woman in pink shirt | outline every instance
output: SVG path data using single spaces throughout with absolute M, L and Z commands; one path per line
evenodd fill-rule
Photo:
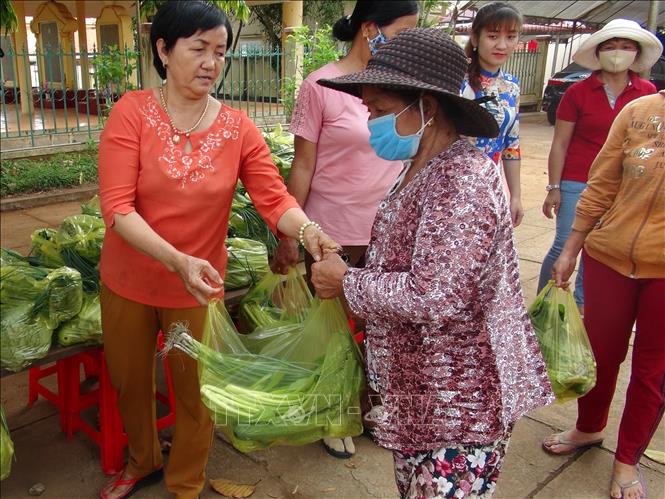
M 313 72 L 302 82 L 289 129 L 295 136 L 295 154 L 288 182 L 288 189 L 312 220 L 316 220 L 326 233 L 342 245 L 351 265 L 355 267 L 363 266 L 371 229 L 379 203 L 384 197 L 401 169 L 401 162 L 380 159 L 369 145 L 368 111 L 359 98 L 316 85 L 316 81 L 322 78 L 333 78 L 364 69 L 377 47 L 403 30 L 417 25 L 418 2 L 410 0 L 395 2 L 359 0 L 352 14 L 341 19 L 334 25 L 333 36 L 340 41 L 351 42 L 350 51 L 339 61 L 328 64 Z M 278 271 L 284 273 L 300 259 L 296 239 L 281 240 L 277 249 L 273 266 Z M 351 437 L 344 439 L 325 439 L 324 444 L 329 453 L 337 457 L 348 458 L 355 452 Z M 308 275 L 312 260 L 306 255 L 306 264 Z
M 151 39 L 155 68 L 166 82 L 159 88 L 126 93 L 115 105 L 101 137 L 99 163 L 101 208 L 107 227 L 100 263 L 101 283 L 101 306 L 104 349 L 111 381 L 118 394 L 118 406 L 128 438 L 128 465 L 101 491 L 101 498 L 121 498 L 132 494 L 140 487 L 162 478 L 163 461 L 155 423 L 154 369 L 156 341 L 159 330 L 167 331 L 174 321 L 187 321 L 193 334 L 200 339 L 206 319 L 208 299 L 222 295 L 227 256 L 224 244 L 235 185 L 240 178 L 257 208 L 272 230 L 299 239 L 317 260 L 323 251 L 340 248 L 307 217 L 287 191 L 259 131 L 246 115 L 211 98 L 209 93 L 224 67 L 226 50 L 232 43 L 231 25 L 221 9 L 206 1 L 165 1 L 152 22 Z M 205 469 L 213 428 L 209 413 L 201 401 L 196 362 L 184 354 L 170 352 L 169 361 L 176 401 L 175 432 L 165 479 L 168 490 L 181 499 L 197 497 L 205 484 Z

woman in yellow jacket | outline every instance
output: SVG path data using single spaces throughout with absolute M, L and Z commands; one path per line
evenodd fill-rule
M 602 432 L 606 424 L 620 366 L 627 354 L 633 323 L 637 324 L 633 347 L 631 376 L 619 432 L 610 492 L 611 497 L 631 499 L 646 497 L 646 490 L 638 465 L 640 459 L 662 418 L 665 407 L 665 90 L 657 94 L 640 98 L 626 105 L 613 124 L 606 142 L 592 165 L 588 184 L 578 203 L 573 229 L 552 272 L 557 285 L 564 288 L 573 271 L 577 255 L 584 246 L 585 324 L 597 362 L 597 383 L 594 389 L 578 400 L 578 416 L 576 428 L 546 438 L 542 444 L 546 451 L 556 454 L 566 454 L 602 441 Z

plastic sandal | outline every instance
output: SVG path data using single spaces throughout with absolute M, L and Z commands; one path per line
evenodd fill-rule
M 125 493 L 116 499 L 123 499 L 131 496 L 144 487 L 155 484 L 162 480 L 163 476 L 163 467 L 145 476 L 140 478 L 123 479 L 125 469 L 116 475 L 114 476 L 113 489 L 120 487 L 130 486 Z M 100 499 L 108 499 L 109 497 L 103 489 L 100 493 Z
M 334 439 L 335 440 L 340 440 L 342 443 L 342 447 L 345 449 L 342 451 L 335 449 L 328 444 L 325 440 L 334 440 L 332 439 L 326 439 L 328 438 L 322 440 L 322 445 L 323 443 L 324 448 L 328 454 L 339 459 L 347 459 L 352 458 L 354 454 L 346 450 L 344 443 L 344 438 Z
M 647 499 L 647 492 L 645 480 L 640 468 L 637 467 L 638 477 L 639 478 L 626 483 L 622 483 L 617 480 L 613 477 L 612 480 L 615 484 L 619 486 L 621 495 L 618 499 L 624 499 L 624 491 L 629 488 L 633 487 L 637 485 L 641 485 L 642 489 L 642 499 Z M 617 499 L 610 494 L 610 499 Z

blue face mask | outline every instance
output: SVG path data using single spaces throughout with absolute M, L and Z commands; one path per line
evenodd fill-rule
M 398 114 L 393 113 L 377 118 L 368 121 L 368 126 L 370 133 L 370 144 L 378 156 L 387 160 L 407 160 L 416 155 L 424 129 L 431 121 L 431 118 L 426 124 L 424 121 L 424 115 L 422 105 L 422 99 L 418 99 L 419 103 L 422 127 L 415 133 L 407 136 L 400 135 L 396 130 L 396 121 L 398 117 L 413 105 L 416 101 L 410 104 Z
M 375 55 L 380 45 L 384 44 L 388 41 L 384 34 L 378 28 L 378 33 L 375 37 L 371 39 L 367 37 L 366 38 L 369 47 L 370 53 L 373 57 Z

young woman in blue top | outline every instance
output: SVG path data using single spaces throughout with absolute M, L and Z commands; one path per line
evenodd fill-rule
M 504 182 L 504 190 L 509 198 L 511 217 L 515 227 L 521 223 L 523 215 L 520 180 L 521 152 L 519 142 L 519 99 L 520 93 L 519 80 L 514 76 L 504 72 L 501 68 L 511 56 L 517 45 L 522 24 L 522 16 L 514 7 L 502 2 L 496 2 L 483 6 L 477 13 L 472 24 L 472 32 L 465 50 L 470 60 L 467 75 L 462 85 L 461 92 L 463 96 L 472 99 L 494 96 L 496 98 L 482 104 L 495 118 L 501 130 L 497 138 L 469 138 L 475 145 L 489 156 L 502 171 Z

